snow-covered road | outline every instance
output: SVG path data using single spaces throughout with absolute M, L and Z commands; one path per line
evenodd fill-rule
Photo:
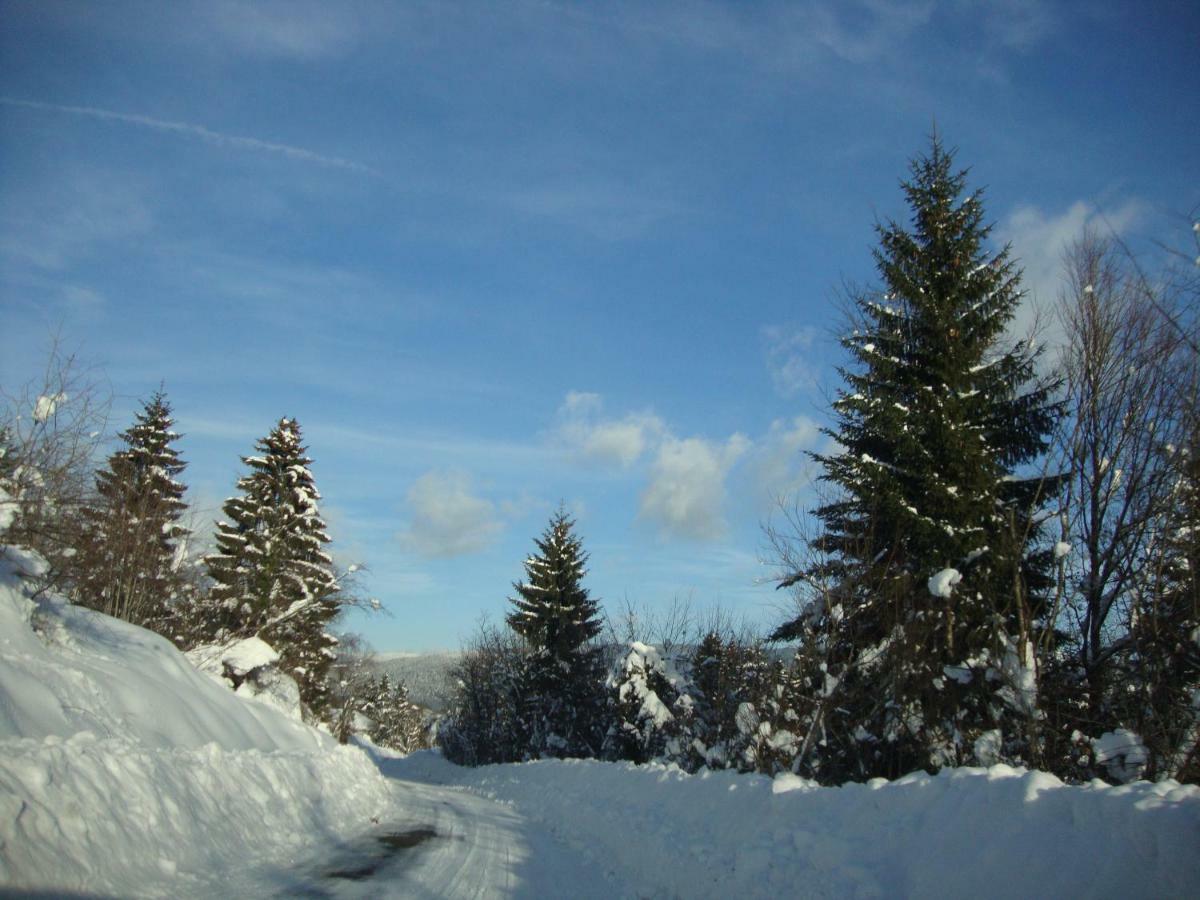
M 251 874 L 237 890 L 245 896 L 295 896 L 345 898 L 518 898 L 549 897 L 610 898 L 632 895 L 577 851 L 563 843 L 544 827 L 532 823 L 506 805 L 449 787 L 392 779 L 391 817 L 381 815 L 379 823 L 359 838 L 294 868 L 267 867 Z

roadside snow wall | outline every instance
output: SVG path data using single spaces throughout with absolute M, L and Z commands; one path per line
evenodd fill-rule
M 249 864 L 287 864 L 309 848 L 362 831 L 387 800 L 389 788 L 368 756 L 292 719 L 271 706 L 237 696 L 217 680 L 196 670 L 168 641 L 148 631 L 49 596 L 30 599 L 22 573 L 33 574 L 43 564 L 35 555 L 0 547 L 0 889 L 70 890 L 119 896 L 171 896 L 213 892 L 213 885 Z

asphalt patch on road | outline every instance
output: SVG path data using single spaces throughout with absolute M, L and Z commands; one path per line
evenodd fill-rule
M 326 878 L 359 881 L 366 880 L 374 875 L 386 864 L 392 861 L 397 854 L 418 846 L 438 836 L 436 831 L 428 826 L 401 831 L 387 832 L 372 836 L 372 845 L 362 848 L 361 853 L 355 853 L 354 858 L 327 870 L 323 873 Z

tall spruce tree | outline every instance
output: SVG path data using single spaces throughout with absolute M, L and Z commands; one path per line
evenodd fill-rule
M 509 599 L 516 609 L 507 616 L 508 625 L 523 638 L 529 649 L 525 685 L 525 706 L 533 756 L 593 756 L 598 753 L 603 735 L 601 712 L 604 701 L 602 690 L 603 673 L 599 653 L 590 643 L 601 629 L 597 605 L 582 585 L 587 557 L 578 538 L 572 532 L 574 523 L 560 507 L 541 538 L 534 541 L 539 551 L 525 560 L 525 580 L 514 585 L 517 596 Z
M 1004 331 L 1020 301 L 1019 273 L 1006 251 L 989 252 L 980 191 L 963 196 L 966 177 L 935 135 L 929 154 L 915 159 L 903 189 L 912 214 L 909 228 L 890 221 L 876 226 L 880 246 L 873 252 L 883 289 L 854 296 L 855 329 L 840 341 L 855 363 L 839 371 L 846 384 L 833 404 L 837 425 L 826 432 L 840 445 L 839 452 L 815 456 L 834 491 L 832 501 L 814 510 L 823 532 L 811 547 L 816 562 L 782 583 L 807 583 L 819 595 L 804 615 L 778 628 L 774 638 L 804 640 L 809 690 L 822 697 L 820 774 L 831 780 L 897 775 L 918 768 L 987 760 L 1002 742 L 1010 756 L 1020 754 L 1017 720 L 1029 714 L 1033 631 L 1040 623 L 1049 555 L 1038 550 L 1037 510 L 1054 483 L 1029 470 L 1044 451 L 1053 417 L 1052 387 L 1035 379 L 1035 356 L 1026 342 L 1003 347 Z
M 281 655 L 281 667 L 298 681 L 302 700 L 312 712 L 319 712 L 328 693 L 325 679 L 337 641 L 325 628 L 341 608 L 338 586 L 330 556 L 322 549 L 330 540 L 318 510 L 318 495 L 297 421 L 285 417 L 255 446 L 261 455 L 242 458 L 251 471 L 236 483 L 241 495 L 226 500 L 223 510 L 227 520 L 217 523 L 216 552 L 204 559 L 212 582 L 210 639 L 219 640 L 256 635 L 271 644 Z
M 118 436 L 125 446 L 108 457 L 107 467 L 97 472 L 95 481 L 97 500 L 82 511 L 82 536 L 76 565 L 75 596 L 81 604 L 135 623 L 153 626 L 161 621 L 169 603 L 183 586 L 178 557 L 189 530 L 179 523 L 186 507 L 182 498 L 186 488 L 176 479 L 186 466 L 172 444 L 180 436 L 172 430 L 171 408 L 160 390 L 145 403 L 134 424 Z

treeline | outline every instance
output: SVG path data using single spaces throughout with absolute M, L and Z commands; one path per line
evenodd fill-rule
M 8 418 L 0 427 L 0 543 L 35 549 L 49 564 L 38 580 L 76 603 L 150 629 L 170 639 L 198 665 L 226 679 L 234 687 L 263 695 L 292 713 L 333 728 L 344 741 L 355 729 L 406 751 L 423 743 L 423 712 L 409 702 L 404 687 L 373 679 L 362 664 L 338 663 L 338 642 L 330 627 L 346 607 L 359 601 L 350 581 L 355 567 L 339 574 L 325 548 L 329 541 L 299 423 L 283 417 L 242 461 L 246 468 L 215 527 L 215 548 L 201 555 L 190 552 L 183 470 L 169 403 L 161 390 L 146 401 L 130 427 L 118 435 L 119 446 L 98 470 L 92 471 L 103 405 L 70 360 L 55 360 L 43 384 L 10 401 Z
M 656 630 L 664 651 L 643 641 L 614 642 L 613 625 L 606 632 L 601 612 L 583 584 L 587 559 L 571 519 L 560 508 L 524 564 L 526 579 L 516 584 L 505 626 L 482 628 L 452 673 L 455 685 L 448 714 L 439 723 L 438 740 L 446 757 L 461 764 L 477 765 L 553 757 L 581 757 L 613 760 L 673 762 L 690 771 L 703 767 L 775 772 L 788 768 L 788 754 L 796 752 L 796 735 L 781 724 L 787 719 L 782 688 L 790 666 L 763 641 L 717 622 L 697 636 L 687 611 Z M 637 632 L 632 615 L 623 630 Z
M 1049 326 L 1061 347 L 1047 359 L 1034 341 L 1007 334 L 1022 297 L 1019 270 L 1006 249 L 989 251 L 981 192 L 966 192 L 966 177 L 936 138 L 903 184 L 911 220 L 877 224 L 879 289 L 852 293 L 843 347 L 848 356 L 827 434 L 835 449 L 812 457 L 820 467 L 818 507 L 768 531 L 780 563 L 779 586 L 793 593 L 797 612 L 763 642 L 713 630 L 685 653 L 666 654 L 637 641 L 606 661 L 594 603 L 580 585 L 584 556 L 561 511 L 528 561 L 505 628 L 484 630 L 462 659 L 453 710 L 440 731 L 446 756 L 468 765 L 563 755 L 797 773 L 830 784 L 954 766 L 1006 763 L 1048 770 L 1067 780 L 1200 779 L 1200 355 L 1197 348 L 1198 260 L 1149 278 L 1123 247 L 1090 233 L 1081 235 L 1065 257 L 1069 285 Z M 768 642 L 789 642 L 796 654 L 786 663 L 768 651 Z

